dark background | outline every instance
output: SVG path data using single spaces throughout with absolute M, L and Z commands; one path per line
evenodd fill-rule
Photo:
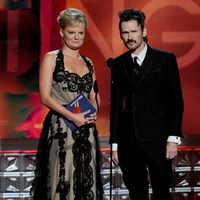
M 0 5 L 0 131 L 0 138 L 38 138 L 42 127 L 42 122 L 48 110 L 41 105 L 38 92 L 38 71 L 40 60 L 45 52 L 54 50 L 61 47 L 61 42 L 59 33 L 59 29 L 56 19 L 60 11 L 68 7 L 74 7 L 82 10 L 87 14 L 89 23 L 87 29 L 87 33 L 85 43 L 81 50 L 83 54 L 91 58 L 94 63 L 100 90 L 101 100 L 101 110 L 98 117 L 97 125 L 101 136 L 109 136 L 109 130 L 110 81 L 110 73 L 108 68 L 105 63 L 106 59 L 110 57 L 114 57 L 126 51 L 119 36 L 118 27 L 118 18 L 117 14 L 119 10 L 131 7 L 141 9 L 146 13 L 147 21 L 148 40 L 151 47 L 161 48 L 175 53 L 178 61 L 183 91 L 185 106 L 183 125 L 183 131 L 184 135 L 200 135 L 200 125 L 199 121 L 200 117 L 200 69 L 199 65 L 200 61 L 200 28 L 199 24 L 200 18 L 200 0 L 184 0 L 184 2 L 179 0 L 168 1 L 162 0 L 113 0 L 109 1 L 105 0 L 58 0 L 1 0 Z

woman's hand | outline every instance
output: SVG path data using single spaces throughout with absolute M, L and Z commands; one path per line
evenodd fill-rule
M 96 112 L 92 114 L 91 113 L 90 117 L 86 118 L 88 124 L 91 123 L 95 123 L 95 122 L 97 119 L 97 113 Z
M 85 115 L 89 113 L 91 111 L 90 110 L 80 113 L 74 113 L 72 119 L 72 120 L 77 127 L 79 127 L 86 124 L 94 123 L 96 121 L 97 117 L 96 112 L 90 115 L 89 117 L 85 118 Z

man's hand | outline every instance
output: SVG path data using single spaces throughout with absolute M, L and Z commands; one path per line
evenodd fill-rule
M 171 142 L 167 142 L 166 149 L 166 158 L 168 159 L 172 159 L 176 157 L 177 155 L 177 146 L 179 146 L 175 143 Z
M 112 163 L 114 163 L 114 165 L 118 165 L 119 164 L 118 159 L 118 155 L 117 151 L 112 151 Z

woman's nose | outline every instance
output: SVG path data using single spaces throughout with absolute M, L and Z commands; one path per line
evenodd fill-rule
M 75 39 L 79 39 L 79 34 L 77 32 L 75 35 Z

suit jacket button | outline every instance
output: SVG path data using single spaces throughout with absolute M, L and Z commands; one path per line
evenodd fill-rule
M 134 106 L 132 110 L 133 111 L 137 110 L 137 106 Z

